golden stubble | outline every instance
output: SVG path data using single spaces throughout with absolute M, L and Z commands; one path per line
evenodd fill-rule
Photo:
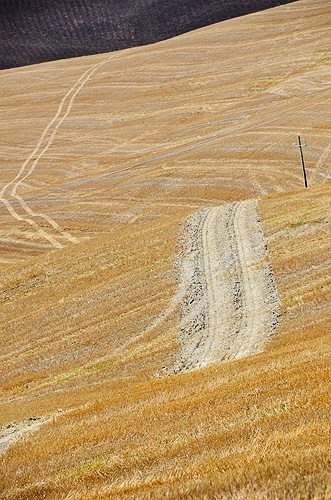
M 305 104 L 314 106 L 307 114 L 299 113 L 240 135 L 197 148 L 186 154 L 163 158 L 151 164 L 34 199 L 48 215 L 80 242 L 55 249 L 23 221 L 14 221 L 6 211 L 1 210 L 1 340 L 1 425 L 38 416 L 51 417 L 40 429 L 9 448 L 1 460 L 2 496 L 13 499 L 42 498 L 95 499 L 123 497 L 134 498 L 330 498 L 330 437 L 330 243 L 329 140 L 326 107 L 327 92 L 313 93 L 326 87 L 329 61 L 327 50 L 330 9 L 327 2 L 303 0 L 287 6 L 217 25 L 150 47 L 123 51 L 92 76 L 59 129 L 50 149 L 20 189 L 20 197 L 38 194 L 176 151 L 301 109 Z M 280 296 L 282 317 L 275 335 L 264 353 L 245 359 L 171 377 L 164 376 L 179 350 L 180 311 L 176 301 L 176 243 L 184 217 L 199 208 L 260 195 L 261 220 L 268 244 L 269 257 Z M 59 102 L 80 76 L 105 56 L 94 56 L 1 72 L 9 87 L 3 86 L 3 124 L 6 161 L 0 177 L 4 185 L 15 174 L 56 112 Z M 297 149 L 291 146 L 299 127 L 310 146 L 305 151 L 310 189 L 303 190 Z M 39 226 L 61 240 L 61 232 L 37 217 Z
M 304 498 L 307 490 L 312 491 L 316 498 L 327 498 L 329 455 L 330 359 L 329 325 L 330 319 L 329 293 L 330 215 L 331 197 L 328 186 L 307 190 L 299 190 L 261 198 L 259 203 L 263 228 L 267 237 L 269 254 L 281 300 L 282 316 L 275 336 L 264 353 L 241 360 L 171 377 L 162 377 L 162 364 L 170 363 L 176 353 L 179 327 L 179 313 L 176 309 L 153 329 L 153 322 L 171 302 L 175 289 L 175 274 L 172 268 L 175 254 L 171 229 L 176 233 L 180 218 L 174 218 L 168 227 L 147 224 L 140 241 L 141 227 L 133 225 L 130 241 L 124 229 L 112 232 L 112 244 L 90 239 L 76 261 L 84 273 L 71 272 L 71 293 L 77 298 L 84 288 L 77 285 L 91 270 L 89 257 L 94 256 L 101 266 L 88 287 L 88 298 L 106 277 L 111 254 L 118 260 L 111 273 L 117 281 L 116 291 L 122 297 L 123 309 L 116 330 L 108 330 L 106 350 L 96 346 L 105 339 L 101 334 L 106 315 L 104 306 L 91 318 L 89 329 L 78 327 L 74 336 L 58 333 L 57 345 L 44 362 L 61 357 L 61 366 L 46 366 L 42 377 L 39 369 L 31 380 L 18 378 L 15 387 L 7 387 L 2 406 L 6 419 L 23 419 L 32 414 L 47 415 L 62 410 L 34 434 L 7 451 L 2 463 L 2 479 L 9 498 L 84 498 L 149 497 L 226 498 L 236 495 L 246 498 L 281 497 Z M 77 256 L 77 247 L 65 251 L 65 259 L 55 258 L 52 276 L 58 276 L 59 284 L 65 284 L 62 266 Z M 22 369 L 29 363 L 40 363 L 40 358 L 22 349 Z M 25 262 L 21 275 L 26 276 L 40 264 L 40 257 Z M 131 257 L 126 256 L 124 265 L 118 257 L 119 248 L 128 248 L 134 240 Z M 138 287 L 136 309 L 128 292 L 130 285 Z M 297 257 L 294 265 L 292 244 L 298 246 Z M 301 299 L 288 301 L 289 290 L 293 296 L 300 295 Z M 320 237 L 321 251 L 314 245 Z M 68 356 L 71 347 L 77 358 Z M 87 353 L 79 348 L 88 343 Z M 150 298 L 145 301 L 144 286 Z M 150 275 L 145 283 L 141 274 Z M 62 329 L 69 320 L 64 316 Z M 156 251 L 162 259 L 155 260 Z M 48 353 L 45 345 L 41 352 Z

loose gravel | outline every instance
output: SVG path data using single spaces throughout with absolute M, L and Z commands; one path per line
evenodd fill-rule
M 197 212 L 188 218 L 181 234 L 179 256 L 177 264 L 179 270 L 180 284 L 179 299 L 182 306 L 182 322 L 180 338 L 182 345 L 180 358 L 176 360 L 173 372 L 177 373 L 203 367 L 213 363 L 233 360 L 261 352 L 274 331 L 279 318 L 279 300 L 272 272 L 267 260 L 266 243 L 260 223 L 257 200 L 246 200 Z

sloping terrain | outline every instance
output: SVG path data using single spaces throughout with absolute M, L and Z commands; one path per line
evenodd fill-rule
M 0 69 L 21 66 L 59 59 L 109 52 L 130 47 L 154 43 L 217 22 L 295 1 L 294 0 L 132 0 L 35 0 L 2 0 L 0 7 Z
M 150 47 L 1 71 L 2 124 L 0 142 L 2 151 L 0 231 L 1 245 L 1 369 L 0 427 L 6 441 L 10 432 L 22 435 L 2 454 L 0 471 L 1 495 L 5 499 L 194 498 L 297 499 L 330 497 L 330 291 L 330 81 L 330 5 L 326 0 L 302 0 L 285 6 L 211 26 Z M 187 217 L 200 210 L 222 212 L 224 204 L 258 198 L 262 227 L 267 243 L 267 261 L 272 268 L 280 300 L 281 320 L 264 352 L 176 375 L 165 376 L 180 354 L 181 316 L 175 267 L 178 256 L 178 238 Z M 299 152 L 293 145 L 298 131 L 308 143 L 305 153 L 309 190 L 303 189 Z
M 331 99 L 329 86 L 330 60 L 329 50 L 330 8 L 325 0 L 313 3 L 303 0 L 284 7 L 222 23 L 149 47 L 136 48 L 106 56 L 101 55 L 1 71 L 2 124 L 0 138 L 3 161 L 1 194 L 3 205 L 0 211 L 0 258 L 10 264 L 20 260 L 21 255 L 31 255 L 70 242 L 70 238 L 93 237 L 129 221 L 146 222 L 146 217 L 161 219 L 176 208 L 186 213 L 203 207 L 295 188 L 303 185 L 298 148 L 292 147 L 299 130 L 308 145 L 305 152 L 309 186 L 328 181 L 330 152 L 328 108 Z M 23 198 L 36 215 L 32 216 L 18 198 Z M 234 40 L 243 48 L 239 53 Z M 14 222 L 13 209 L 18 214 Z
M 9 448 L 1 463 L 1 484 L 4 498 L 181 498 L 277 498 L 284 499 L 329 498 L 330 484 L 330 364 L 331 350 L 329 334 L 330 316 L 330 218 L 331 196 L 329 186 L 304 190 L 290 191 L 262 198 L 259 205 L 281 303 L 282 319 L 274 338 L 262 354 L 182 374 L 158 379 L 157 375 L 176 341 L 179 318 L 172 314 L 156 325 L 155 331 L 142 329 L 124 345 L 117 328 L 116 334 L 105 336 L 103 343 L 118 340 L 119 349 L 107 347 L 103 358 L 94 350 L 102 348 L 101 329 L 88 339 L 88 330 L 77 325 L 75 337 L 60 333 L 57 339 L 42 338 L 36 343 L 21 339 L 23 350 L 11 350 L 12 374 L 18 363 L 28 366 L 27 355 L 32 370 L 3 385 L 1 412 L 5 422 L 24 422 L 27 418 L 51 416 L 55 409 L 63 412 L 26 439 Z M 130 307 L 122 324 L 129 328 L 139 314 L 144 316 L 144 305 L 139 312 Z M 166 276 L 155 267 L 153 283 L 162 282 Z M 56 359 L 52 351 L 62 358 L 64 372 L 49 360 Z M 84 350 L 90 350 L 91 363 L 80 364 Z M 60 271 L 52 277 L 60 287 L 65 281 Z M 94 292 L 82 286 L 79 294 L 86 293 L 85 305 Z M 89 263 L 80 258 L 80 266 L 88 273 Z M 45 363 L 45 374 L 35 369 L 39 363 Z M 81 274 L 70 280 L 72 287 L 81 280 Z M 159 314 L 171 305 L 165 301 L 159 308 Z M 149 308 L 149 326 L 153 328 L 153 313 Z M 46 304 L 42 314 L 51 318 Z M 100 247 L 94 258 L 106 253 Z M 145 296 L 141 286 L 136 298 Z M 53 296 L 59 297 L 59 292 L 53 286 Z M 30 274 L 32 262 L 24 268 Z M 21 273 L 22 282 L 28 284 L 27 278 Z M 66 347 L 58 347 L 67 338 Z

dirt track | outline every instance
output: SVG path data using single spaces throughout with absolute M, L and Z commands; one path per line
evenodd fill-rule
M 183 343 L 181 360 L 177 365 L 175 371 L 183 371 L 198 368 L 215 362 L 237 359 L 262 351 L 266 342 L 274 330 L 279 312 L 278 298 L 272 274 L 266 259 L 266 244 L 260 224 L 256 200 L 246 200 L 198 212 L 189 218 L 183 232 L 180 268 L 181 272 L 181 299 L 183 306 L 183 322 L 181 339 Z
M 40 428 L 40 426 L 50 420 L 50 418 L 44 417 L 32 417 L 27 420 L 23 422 L 14 422 L 10 424 L 2 426 L 0 429 L 0 456 L 4 454 L 8 447 L 20 440 L 24 436 L 30 436 Z

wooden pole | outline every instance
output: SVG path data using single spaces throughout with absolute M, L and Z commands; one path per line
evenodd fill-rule
M 300 150 L 300 154 L 302 167 L 304 180 L 304 185 L 306 189 L 308 186 L 307 182 L 307 178 L 304 163 L 303 152 L 302 147 L 307 145 L 306 141 L 303 145 L 301 142 L 300 134 L 298 132 L 298 145 Z M 297 146 L 296 144 L 293 145 Z

